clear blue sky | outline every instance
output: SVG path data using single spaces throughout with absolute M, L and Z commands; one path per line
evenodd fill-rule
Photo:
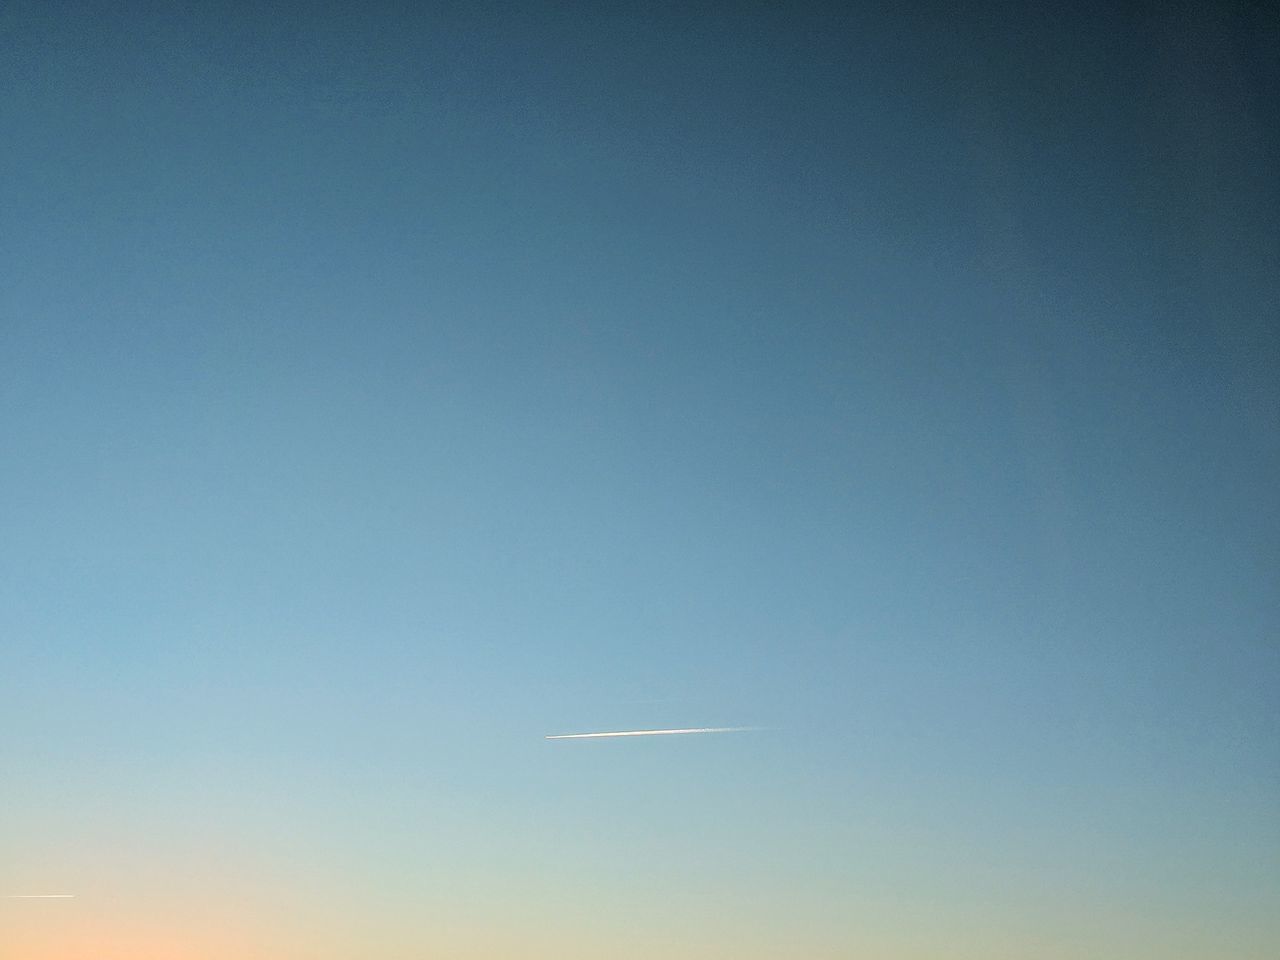
M 135 959 L 171 934 L 168 957 L 227 957 L 228 916 L 263 957 L 1067 958 L 1271 958 L 1280 942 L 1280 406 L 1280 32 L 1264 5 L 988 5 L 972 10 L 776 5 L 14 4 L 0 12 L 0 893 L 76 892 L 57 907 L 0 900 L 0 945 L 29 960 L 81 960 L 71 933 Z M 551 744 L 544 734 L 673 726 L 763 726 L 735 735 Z

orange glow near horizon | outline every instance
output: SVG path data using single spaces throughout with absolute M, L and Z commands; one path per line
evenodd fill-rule
M 0 955 L 10 960 L 228 960 L 267 960 L 281 956 L 265 936 L 256 935 L 231 918 L 165 904 L 158 910 L 149 910 L 138 904 L 111 911 L 100 906 L 80 910 L 82 902 L 70 901 L 36 910 L 7 910 L 0 928 Z

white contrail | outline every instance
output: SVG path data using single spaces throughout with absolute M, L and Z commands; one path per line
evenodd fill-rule
M 755 729 L 750 727 L 720 727 L 718 728 L 694 728 L 672 729 L 642 730 L 551 735 L 543 738 L 548 740 L 603 738 L 646 736 L 720 733 L 741 732 Z
M 40 895 L 7 895 L 2 898 L 6 899 L 74 899 L 77 895 L 67 894 L 42 894 Z

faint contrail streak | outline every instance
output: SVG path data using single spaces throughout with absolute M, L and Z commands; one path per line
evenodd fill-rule
M 697 734 L 740 732 L 755 729 L 748 727 L 721 727 L 717 728 L 694 728 L 601 732 L 555 735 L 545 736 L 545 740 L 584 739 L 647 736 Z

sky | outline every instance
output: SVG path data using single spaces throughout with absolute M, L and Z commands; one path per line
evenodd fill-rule
M 0 7 L 0 893 L 2 960 L 496 960 L 500 959 L 1263 960 L 1280 945 L 1280 25 L 1265 4 L 457 4 L 13 3 Z M 567 733 L 743 727 L 730 733 L 551 741 Z

